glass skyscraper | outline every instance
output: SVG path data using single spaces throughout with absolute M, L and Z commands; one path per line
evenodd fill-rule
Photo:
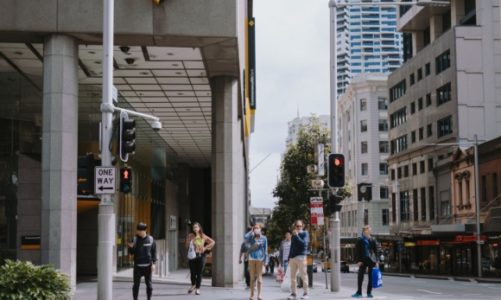
M 403 61 L 402 44 L 402 34 L 396 31 L 397 15 L 397 6 L 390 4 L 396 0 L 366 0 L 365 2 L 379 3 L 373 6 L 368 5 L 344 6 L 337 8 L 337 63 L 338 95 L 343 94 L 347 85 L 350 83 L 350 79 L 362 73 L 380 73 L 389 74 L 400 66 Z M 360 0 L 337 0 L 338 3 L 360 2 Z

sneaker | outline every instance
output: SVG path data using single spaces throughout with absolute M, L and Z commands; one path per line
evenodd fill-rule
M 309 299 L 309 297 L 307 293 L 304 293 L 302 297 L 300 298 L 303 299 Z
M 291 293 L 291 295 L 286 299 L 291 300 L 295 300 L 296 298 L 296 294 L 295 293 Z
M 351 296 L 353 298 L 362 298 L 363 297 L 361 293 L 356 293 Z
M 196 295 L 200 295 L 200 290 L 198 289 L 196 289 L 195 293 Z
M 367 298 L 374 298 L 372 294 L 370 293 L 368 293 L 367 296 Z

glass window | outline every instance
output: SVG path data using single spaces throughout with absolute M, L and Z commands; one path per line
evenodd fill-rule
M 402 191 L 404 192 L 400 192 L 400 217 L 402 222 L 408 222 L 409 220 L 409 192 L 407 191 Z
M 432 102 L 431 97 L 431 93 L 428 93 L 426 96 L 426 107 L 431 106 Z
M 382 209 L 382 225 L 384 226 L 388 226 L 389 224 L 389 209 Z
M 387 110 L 388 106 L 387 99 L 383 97 L 378 97 L 378 109 L 381 110 Z
M 404 123 L 407 121 L 406 108 L 407 107 L 404 107 L 402 108 L 390 115 L 390 118 L 391 128 L 395 128 Z
M 379 131 L 382 132 L 387 132 L 388 130 L 388 121 L 385 119 L 380 119 L 379 122 Z
M 406 83 L 405 79 L 398 83 L 390 89 L 390 103 L 398 99 L 404 95 L 405 95 L 406 91 Z
M 420 189 L 421 199 L 421 219 L 422 221 L 426 221 L 426 214 L 427 216 L 426 208 L 427 204 L 426 203 L 426 187 L 425 189 L 424 187 Z
M 405 178 L 409 177 L 409 166 L 407 165 L 403 167 L 403 171 L 404 171 L 403 177 Z
M 361 141 L 361 153 L 364 154 L 368 152 L 368 145 L 367 141 L 363 141 L 362 143 Z
M 414 85 L 415 81 L 415 76 L 413 72 L 410 76 L 409 81 L 410 79 L 410 86 Z
M 434 200 L 435 202 L 434 188 L 435 187 L 431 186 L 428 188 L 429 192 L 428 198 L 429 200 L 429 206 L 430 216 L 430 220 L 434 220 L 435 218 L 435 205 Z
M 380 175 L 388 175 L 388 167 L 387 163 L 380 163 L 379 165 Z
M 368 174 L 368 163 L 362 163 L 361 166 L 361 175 L 363 176 L 367 176 Z
M 448 116 L 448 117 L 441 119 L 437 121 L 437 128 L 438 136 L 439 138 L 453 133 L 452 124 L 452 116 Z
M 411 143 L 415 143 L 416 141 L 416 131 L 412 131 L 411 134 Z
M 360 100 L 360 111 L 366 111 L 367 109 L 367 99 L 363 99 L 365 98 L 361 99 Z
M 421 174 L 425 173 L 425 161 L 423 160 L 421 161 L 420 162 L 420 172 Z
M 423 76 L 423 73 L 422 68 L 419 68 L 417 72 L 417 79 L 418 81 L 422 80 Z
M 419 98 L 418 101 L 418 110 L 422 110 L 423 108 L 423 98 Z
M 431 64 L 429 63 L 428 62 L 425 66 L 425 76 L 426 76 L 430 75 L 431 71 Z
M 412 102 L 410 105 L 410 113 L 413 114 L 416 112 L 416 107 L 415 102 Z
M 418 191 L 419 190 L 415 189 L 413 191 L 413 216 L 414 221 L 418 221 L 419 217 L 418 210 Z
M 417 175 L 418 171 L 417 173 L 417 163 L 413 163 L 412 166 L 412 173 L 413 175 Z
M 432 124 L 428 124 L 427 127 L 427 137 L 431 137 L 433 133 L 432 130 Z
M 361 132 L 367 132 L 368 128 L 367 124 L 367 120 L 361 120 L 360 122 L 361 128 Z
M 421 141 L 424 137 L 424 128 L 422 127 L 420 128 L 419 129 L 419 140 Z
M 379 152 L 382 153 L 389 153 L 389 142 L 387 141 L 380 141 L 379 144 Z
M 395 180 L 395 169 L 391 169 L 390 171 L 391 177 L 390 175 L 391 180 Z
M 448 50 L 436 57 L 435 61 L 436 65 L 436 74 L 438 74 L 442 72 L 450 67 L 450 50 Z
M 389 190 L 387 186 L 380 186 L 380 199 L 388 199 L 389 195 Z

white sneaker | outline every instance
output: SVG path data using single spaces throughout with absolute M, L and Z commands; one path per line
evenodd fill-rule
M 286 299 L 291 300 L 295 300 L 296 298 L 296 294 L 295 293 L 291 293 L 291 295 Z
M 300 298 L 303 299 L 309 299 L 309 297 L 307 293 L 303 294 L 304 295 Z

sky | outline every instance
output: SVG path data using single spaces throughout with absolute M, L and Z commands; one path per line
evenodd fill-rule
M 299 111 L 300 116 L 308 116 L 312 114 L 329 114 L 329 15 L 328 0 L 254 0 L 254 16 L 256 20 L 256 105 L 257 103 L 255 130 L 250 141 L 250 182 L 252 206 L 273 208 L 278 199 L 273 198 L 272 192 L 279 176 L 281 156 L 285 151 L 285 142 L 288 130 L 287 123 L 296 117 Z M 269 157 L 257 166 L 257 164 L 270 153 Z

